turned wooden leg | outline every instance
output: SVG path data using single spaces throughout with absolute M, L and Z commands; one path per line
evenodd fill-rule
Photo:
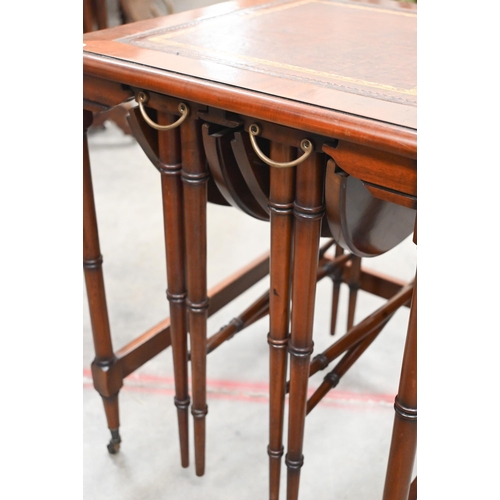
M 288 469 L 287 484 L 287 500 L 298 500 L 300 472 L 303 462 L 302 454 L 306 409 L 310 359 L 313 349 L 312 333 L 316 290 L 316 277 L 318 262 L 321 222 L 324 209 L 322 190 L 323 165 L 321 156 L 314 154 L 297 167 L 296 195 L 294 206 L 295 223 L 294 228 L 291 338 L 289 342 L 290 364 L 289 420 L 288 433 L 288 448 L 285 461 Z
M 83 33 L 90 32 L 94 30 L 94 16 L 93 9 L 92 0 L 83 0 Z
M 181 126 L 182 156 L 182 180 L 184 184 L 184 212 L 187 276 L 187 307 L 188 311 L 191 354 L 192 378 L 192 413 L 194 421 L 195 467 L 197 476 L 203 476 L 205 467 L 205 417 L 208 411 L 206 400 L 206 360 L 207 338 L 207 311 L 208 307 L 206 265 L 206 214 L 208 173 L 201 140 L 201 131 L 200 124 L 194 119 L 187 119 Z
M 417 500 L 417 477 L 415 477 L 410 486 L 410 492 L 409 490 L 408 500 Z
M 415 278 L 415 284 L 412 299 L 408 330 L 404 353 L 398 394 L 395 401 L 395 417 L 384 491 L 383 500 L 408 500 L 416 451 L 417 429 L 417 283 Z
M 159 159 L 159 168 L 161 175 L 167 278 L 167 298 L 169 302 L 170 316 L 170 330 L 174 370 L 175 388 L 174 404 L 177 408 L 178 425 L 181 456 L 181 465 L 187 468 L 189 464 L 189 415 L 188 411 L 190 403 L 188 381 L 188 360 L 186 310 L 186 289 L 183 202 L 183 190 L 181 178 L 181 153 L 179 128 L 168 131 L 161 131 L 158 135 Z M 177 118 L 166 113 L 158 113 L 158 120 L 161 125 L 173 123 Z
M 104 29 L 108 27 L 108 22 L 107 9 L 106 0 L 92 0 L 95 19 L 96 24 L 98 30 Z
M 287 348 L 289 330 L 290 308 L 291 265 L 293 218 L 293 206 L 295 183 L 295 168 L 271 168 L 269 205 L 270 209 L 271 243 L 270 254 L 270 330 L 268 338 L 270 349 L 270 413 L 269 427 L 270 431 L 268 451 L 269 457 L 269 499 L 275 500 L 279 498 L 281 459 L 283 452 L 282 442 L 286 388 Z M 292 149 L 287 146 L 272 142 L 270 154 L 273 160 L 279 162 L 287 162 L 292 160 Z
M 340 287 L 342 283 L 342 276 L 343 268 L 340 266 L 335 269 L 332 275 L 333 288 L 332 295 L 331 323 L 330 329 L 330 333 L 332 336 L 335 335 L 337 319 L 338 312 L 338 308 L 340 293 Z M 335 257 L 339 257 L 344 254 L 344 249 L 340 245 L 336 244 L 335 253 Z
M 118 393 L 123 384 L 123 379 L 116 361 L 112 345 L 102 269 L 102 257 L 100 250 L 89 156 L 87 137 L 87 131 L 92 122 L 92 112 L 84 111 L 83 123 L 84 127 L 83 144 L 83 255 L 84 271 L 95 352 L 95 358 L 92 364 L 92 371 L 94 386 L 102 397 L 108 425 L 112 435 L 108 448 L 109 453 L 116 453 L 120 448 Z
M 104 29 L 108 27 L 107 18 L 107 13 L 106 0 L 83 0 L 83 32 L 85 33 L 96 30 Z
M 348 315 L 347 324 L 347 330 L 351 329 L 354 323 L 354 318 L 358 291 L 360 286 L 361 258 L 353 255 L 352 257 L 351 264 L 348 281 L 349 293 Z

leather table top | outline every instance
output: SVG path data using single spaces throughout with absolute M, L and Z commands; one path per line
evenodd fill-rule
M 252 92 L 296 103 L 300 103 L 393 125 L 416 132 L 417 89 L 416 84 L 416 4 L 382 0 L 357 0 L 349 1 L 327 0 L 239 0 L 181 13 L 89 33 L 84 36 L 84 57 L 91 55 L 165 73 L 166 83 L 169 76 L 194 78 L 200 82 L 213 82 L 232 88 L 246 89 L 245 99 L 251 99 Z

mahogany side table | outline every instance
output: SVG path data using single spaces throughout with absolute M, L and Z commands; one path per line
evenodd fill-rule
M 270 498 L 277 498 L 281 463 L 287 351 L 290 357 L 288 450 L 285 459 L 288 468 L 287 499 L 298 499 L 310 358 L 313 351 L 312 328 L 320 236 L 325 232 L 358 257 L 376 255 L 390 248 L 413 230 L 416 212 L 416 6 L 392 1 L 280 0 L 240 0 L 84 35 L 84 129 L 89 126 L 92 114 L 135 98 L 140 107 L 130 115 L 134 133 L 162 176 L 170 323 L 161 325 L 117 356 L 113 351 L 107 315 L 88 154 L 84 162 L 84 263 L 96 354 L 92 368 L 95 388 L 101 393 L 112 437 L 110 452 L 119 446 L 118 393 L 124 376 L 171 343 L 173 351 L 182 465 L 188 466 L 187 423 L 189 405 L 194 419 L 196 474 L 204 474 L 206 395 L 206 319 L 211 314 L 244 287 L 262 277 L 266 263 L 259 262 L 233 281 L 231 291 L 208 293 L 206 285 L 206 201 L 235 205 L 251 216 L 271 221 L 270 290 L 269 294 L 271 391 L 269 460 L 270 464 Z M 415 282 L 399 392 L 395 402 L 395 423 L 383 499 L 408 499 L 416 447 L 416 286 Z M 186 344 L 188 331 L 191 337 L 192 405 L 187 385 L 188 356 Z M 268 165 L 265 172 L 255 167 L 259 163 Z M 227 158 L 230 148 L 237 161 Z

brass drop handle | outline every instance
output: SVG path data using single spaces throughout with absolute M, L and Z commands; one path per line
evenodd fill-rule
M 276 162 L 265 156 L 258 146 L 255 137 L 260 133 L 260 129 L 257 124 L 253 124 L 249 126 L 250 139 L 251 143 L 255 152 L 260 159 L 267 164 L 273 167 L 280 168 L 285 168 L 297 166 L 299 164 L 309 157 L 313 150 L 313 145 L 309 139 L 303 139 L 300 144 L 300 148 L 304 151 L 304 154 L 295 160 L 288 162 Z
M 178 120 L 171 124 L 167 125 L 160 125 L 151 120 L 147 114 L 144 108 L 143 104 L 147 101 L 148 97 L 145 93 L 141 91 L 137 95 L 136 99 L 139 105 L 139 108 L 144 119 L 151 127 L 157 130 L 162 131 L 166 131 L 174 129 L 183 123 L 187 117 L 189 113 L 189 109 L 186 104 L 181 102 L 178 107 L 178 110 L 182 113 Z

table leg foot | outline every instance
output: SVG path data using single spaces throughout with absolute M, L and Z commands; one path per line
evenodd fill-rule
M 98 230 L 87 137 L 87 132 L 92 122 L 93 114 L 88 111 L 84 111 L 83 116 L 83 227 L 83 264 L 95 353 L 96 357 L 91 366 L 94 386 L 102 397 L 109 429 L 116 430 L 119 426 L 118 393 L 123 383 L 123 379 L 120 367 L 116 363 L 111 337 L 102 267 L 103 260 L 100 250 Z
M 278 500 L 279 496 L 280 479 L 281 471 L 281 460 L 284 453 L 284 449 L 283 445 L 279 451 L 271 451 L 268 446 L 269 464 L 269 496 L 270 500 Z
M 188 409 L 190 405 L 190 397 L 183 401 L 180 401 L 174 398 L 174 404 L 176 405 L 177 409 L 178 426 L 180 447 L 181 457 L 181 466 L 186 469 L 189 465 L 189 422 L 188 424 L 189 416 Z
M 118 429 L 111 429 L 111 439 L 107 445 L 108 452 L 111 454 L 117 454 L 120 449 L 121 438 Z
M 290 460 L 287 455 L 285 462 L 287 466 L 287 500 L 297 500 L 299 495 L 300 474 L 301 468 L 303 464 L 303 455 L 299 461 L 294 461 Z
M 198 477 L 204 476 L 205 470 L 205 455 L 206 433 L 206 421 L 205 417 L 208 411 L 208 407 L 203 410 L 192 410 L 192 414 L 194 419 L 194 431 L 195 453 L 195 472 Z

